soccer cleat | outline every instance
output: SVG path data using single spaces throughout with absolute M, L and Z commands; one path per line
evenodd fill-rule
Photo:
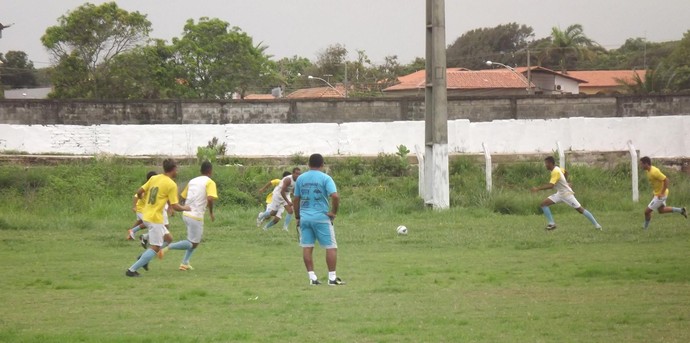
M 596 230 L 603 231 L 603 227 L 601 225 L 597 225 L 595 228 Z
M 684 206 L 681 210 L 681 213 L 680 214 L 684 216 L 687 220 L 688 217 L 687 210 Z
M 259 212 L 259 214 L 257 216 L 256 221 L 256 225 L 258 229 L 261 225 L 261 224 L 263 221 L 261 217 L 261 216 L 263 212 Z
M 310 285 L 314 286 L 319 285 L 321 285 L 321 282 L 317 279 L 315 280 L 310 280 Z
M 145 235 L 141 235 L 140 239 L 140 243 L 141 245 L 144 249 L 148 249 L 148 239 L 146 239 Z
M 191 265 L 187 264 L 186 265 L 184 264 L 180 264 L 179 269 L 181 271 L 193 270 L 194 269 Z
M 128 233 L 126 239 L 127 240 L 134 240 L 135 234 L 132 229 L 128 229 Z
M 341 278 L 337 278 L 334 280 L 330 280 L 328 281 L 328 285 L 331 286 L 345 285 L 345 282 L 340 279 Z
M 545 229 L 549 231 L 554 230 L 557 228 L 556 224 L 548 224 Z
M 136 271 L 131 271 L 128 269 L 127 268 L 125 275 L 129 277 L 140 277 L 141 275 Z
M 289 230 L 288 227 L 283 227 L 283 229 L 282 230 L 286 232 L 290 231 Z

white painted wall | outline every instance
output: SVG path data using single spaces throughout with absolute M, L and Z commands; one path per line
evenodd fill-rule
M 168 125 L 109 125 L 87 126 L 53 125 L 39 126 L 0 124 L 0 150 L 19 150 L 34 154 L 43 153 L 93 154 L 102 153 L 132 156 L 143 155 L 195 155 L 197 146 L 205 145 L 213 136 L 228 144 L 228 154 L 240 156 L 284 156 L 317 152 L 328 155 L 375 155 L 381 152 L 394 153 L 398 144 L 404 144 L 410 149 L 416 145 L 424 146 L 424 121 L 419 121 L 377 123 L 373 122 L 336 124 L 325 123 L 295 124 Z M 597 118 L 569 118 L 549 120 L 512 120 L 471 123 L 467 120 L 449 121 L 449 152 L 483 154 L 482 143 L 487 142 L 493 154 L 552 152 L 558 140 L 566 150 L 589 151 L 627 150 L 627 141 L 631 139 L 642 154 L 657 157 L 690 157 L 690 116 L 665 116 L 659 117 Z

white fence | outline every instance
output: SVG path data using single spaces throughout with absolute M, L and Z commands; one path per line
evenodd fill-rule
M 228 154 L 240 156 L 285 156 L 318 152 L 327 155 L 373 155 L 383 152 L 392 154 L 400 143 L 409 147 L 424 146 L 424 121 L 407 121 L 402 122 L 371 122 L 336 124 L 239 124 L 217 125 L 108 125 L 86 126 L 52 125 L 0 125 L 0 150 L 18 150 L 30 153 L 111 154 L 134 156 L 141 155 L 195 155 L 197 146 L 205 145 L 213 136 L 228 144 Z M 658 117 L 597 118 L 569 118 L 549 120 L 512 120 L 470 123 L 466 120 L 449 121 L 449 152 L 484 154 L 483 143 L 487 144 L 493 154 L 553 152 L 555 142 L 560 142 L 565 150 L 596 151 L 628 150 L 627 141 L 633 141 L 641 154 L 656 157 L 690 157 L 690 116 L 664 116 Z

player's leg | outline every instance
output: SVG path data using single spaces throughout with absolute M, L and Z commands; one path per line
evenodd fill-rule
M 266 206 L 266 210 L 262 212 L 259 212 L 259 213 L 256 220 L 257 227 L 260 227 L 263 222 L 268 218 L 270 218 L 271 214 L 271 204 L 273 203 L 268 203 Z
M 336 271 L 337 259 L 337 244 L 335 236 L 334 226 L 329 222 L 325 223 L 316 223 L 316 236 L 319 243 L 322 247 L 326 249 L 326 261 L 328 269 L 328 285 L 343 285 L 344 283 L 341 279 L 337 277 Z
M 310 281 L 310 285 L 319 285 L 320 283 L 314 271 L 313 254 L 314 247 L 315 243 L 315 234 L 314 229 L 312 225 L 314 223 L 305 222 L 301 223 L 300 238 L 300 245 L 303 249 L 303 259 L 308 275 Z
M 543 202 L 540 205 L 543 213 L 547 220 L 548 225 L 545 229 L 550 230 L 556 229 L 556 225 L 553 216 L 549 207 L 554 204 L 561 200 L 557 193 L 543 200 Z
M 597 230 L 602 230 L 602 228 L 593 215 L 588 210 L 581 206 L 581 205 L 575 197 L 574 195 L 571 195 L 563 197 L 562 201 L 566 203 L 588 219 Z
M 274 218 L 264 226 L 263 229 L 266 230 L 270 229 L 270 228 L 278 223 L 281 219 L 282 214 L 284 210 L 284 206 L 285 206 L 284 202 L 277 200 L 274 196 L 274 200 L 272 203 L 270 208 L 271 210 L 271 216 Z
M 665 207 L 665 200 L 660 198 L 656 196 L 654 196 L 654 197 L 649 204 L 644 213 L 645 217 L 645 220 L 643 228 L 647 230 L 651 221 L 651 216 L 653 211 Z
M 139 275 L 137 270 L 150 262 L 158 252 L 160 247 L 163 243 L 163 239 L 165 228 L 162 224 L 158 224 L 146 223 L 149 230 L 149 240 L 151 244 L 150 246 L 131 267 L 127 269 L 126 276 L 134 277 Z
M 293 210 L 292 206 L 286 205 L 284 208 L 284 209 L 287 213 L 285 217 L 285 220 L 283 225 L 283 229 L 284 231 L 288 231 L 289 225 L 291 221 L 293 214 Z
M 183 258 L 179 269 L 184 271 L 193 269 L 190 264 L 190 260 L 192 255 L 200 243 L 203 233 L 203 222 L 195 219 L 184 217 L 185 221 L 187 224 L 188 230 L 188 234 L 187 241 L 191 243 L 191 246 L 188 247 Z
M 659 214 L 673 213 L 677 213 L 683 215 L 686 219 L 687 217 L 687 210 L 683 207 L 684 208 L 675 207 L 663 206 L 658 209 Z

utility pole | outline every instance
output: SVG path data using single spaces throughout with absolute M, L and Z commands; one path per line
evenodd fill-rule
M 529 46 L 527 49 L 527 75 L 528 85 L 528 89 L 527 91 L 529 95 L 533 94 L 533 92 L 531 80 L 531 56 Z
M 448 132 L 446 58 L 445 16 L 445 0 L 426 0 L 426 74 L 425 107 L 426 111 L 425 124 L 425 153 L 424 162 L 425 204 L 432 206 L 436 210 L 448 209 L 450 204 L 449 193 L 448 150 Z

